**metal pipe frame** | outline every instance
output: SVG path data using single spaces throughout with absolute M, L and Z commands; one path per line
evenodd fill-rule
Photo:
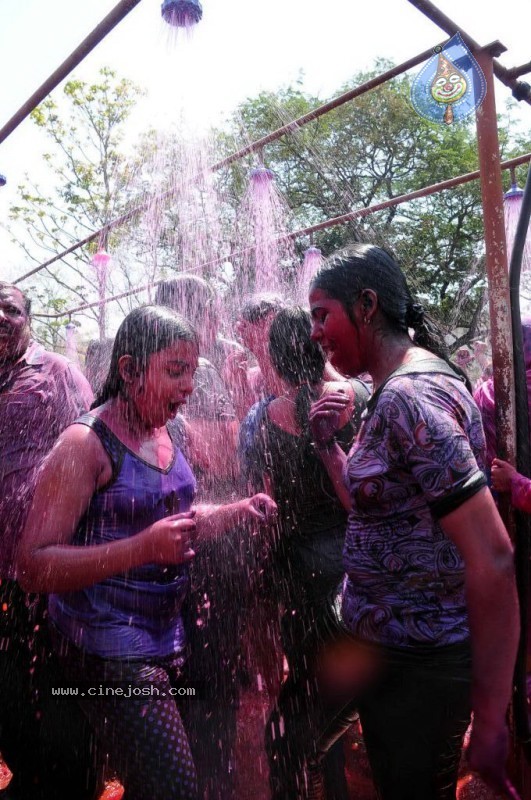
M 103 39 L 141 0 L 121 0 L 101 22 L 93 30 L 67 58 L 29 98 L 0 130 L 0 144 L 4 141 L 21 123 L 57 86 Z
M 452 37 L 459 31 L 463 40 L 471 50 L 476 52 L 481 50 L 480 45 L 458 25 L 441 11 L 429 0 L 408 0 L 411 4 Z M 517 80 L 518 76 L 531 70 L 531 65 L 527 64 L 513 69 L 507 69 L 497 60 L 493 58 L 493 71 L 495 76 L 506 86 L 511 89 L 514 97 L 518 100 L 523 100 L 531 105 L 531 85 Z
M 247 146 L 231 154 L 210 167 L 211 171 L 216 171 L 254 152 L 260 152 L 264 146 L 288 133 L 292 133 L 312 121 L 377 87 L 423 62 L 433 54 L 433 49 L 431 48 L 414 57 L 324 104 L 295 120 L 279 128 Z M 151 197 L 145 201 L 104 226 L 45 262 L 12 281 L 16 284 L 44 269 L 84 245 L 108 235 L 111 230 L 131 220 L 149 208 L 153 201 L 170 199 L 175 193 L 175 189 L 170 189 L 162 193 Z
M 373 213 L 423 197 L 431 195 L 480 178 L 480 169 L 420 189 L 407 194 L 398 196 L 374 205 L 347 213 L 290 233 L 275 240 L 280 241 L 299 238 L 306 235 L 311 237 L 314 232 L 346 223 L 354 219 L 368 216 Z M 53 319 L 59 319 L 101 305 L 100 301 L 84 304 L 73 309 L 55 314 L 34 313 L 34 317 Z M 160 284 L 163 280 L 159 280 L 105 299 L 106 303 L 118 300 L 147 290 Z M 501 163 L 500 168 L 510 170 L 520 165 L 531 161 L 531 152 Z M 227 255 L 197 266 L 197 270 L 227 260 Z M 247 248 L 232 253 L 230 257 L 241 255 L 251 248 Z M 192 272 L 196 270 L 188 270 Z
M 56 71 L 32 96 L 0 131 L 0 144 L 18 125 L 94 47 L 122 18 L 138 4 L 141 0 L 122 0 L 118 4 Z M 217 170 L 247 155 L 261 150 L 267 144 L 288 133 L 292 133 L 304 125 L 417 65 L 431 56 L 433 52 L 431 48 L 422 53 L 348 92 L 274 131 L 257 141 L 232 154 L 211 167 L 212 170 Z M 13 280 L 13 284 L 19 283 L 92 241 L 107 236 L 112 229 L 130 220 L 148 208 L 153 199 L 165 200 L 171 197 L 174 190 L 169 190 L 137 206 L 55 256 L 19 277 Z M 459 30 L 458 26 L 438 9 L 428 0 L 408 0 L 412 4 L 448 33 L 452 35 Z M 503 83 L 513 89 L 517 83 L 512 73 L 527 70 L 528 64 L 509 71 L 495 61 L 495 73 Z M 467 33 L 460 31 L 464 41 L 476 50 L 480 47 Z M 529 98 L 524 98 L 531 102 L 531 86 Z M 524 87 L 528 84 L 517 84 Z
M 512 370 L 512 358 L 513 346 L 512 339 L 508 269 L 502 186 L 494 86 L 493 58 L 487 53 L 478 50 L 475 54 L 487 84 L 485 99 L 476 114 L 477 132 L 486 252 L 486 265 L 489 289 L 490 320 L 493 358 L 493 372 L 497 396 L 496 409 L 496 424 L 500 449 L 499 456 L 514 463 L 515 453 L 514 380 Z

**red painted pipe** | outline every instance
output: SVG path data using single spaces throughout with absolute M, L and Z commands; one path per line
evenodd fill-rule
M 253 152 L 261 150 L 266 144 L 279 138 L 287 133 L 291 133 L 328 112 L 346 103 L 410 69 L 426 60 L 434 54 L 432 48 L 393 68 L 328 102 L 299 118 L 287 124 L 212 165 L 211 170 L 215 171 Z M 169 199 L 175 190 L 171 189 L 156 196 L 133 208 L 119 217 L 111 221 L 106 225 L 40 265 L 16 279 L 12 283 L 18 283 L 66 256 L 80 247 L 103 236 L 107 235 L 110 230 L 130 220 L 150 207 L 154 199 L 159 201 Z
M 378 211 L 457 186 L 476 179 L 481 176 L 479 170 L 440 182 L 404 195 L 399 196 L 368 207 L 359 209 L 337 217 L 331 218 L 322 222 L 290 233 L 276 240 L 294 239 L 307 235 L 311 236 L 313 232 L 338 225 L 356 218 L 367 216 Z M 68 311 L 56 314 L 36 313 L 32 316 L 47 318 L 61 318 L 102 304 L 99 301 L 82 305 Z M 157 281 L 125 292 L 118 295 L 107 298 L 106 302 L 122 299 L 158 285 L 161 281 Z M 511 169 L 527 162 L 531 161 L 531 152 L 501 163 L 501 169 Z M 197 270 L 226 260 L 226 255 L 198 266 Z M 233 256 L 242 254 L 251 247 L 232 253 Z
M 135 6 L 139 4 L 140 0 L 122 0 L 114 8 L 32 95 L 0 130 L 0 144 L 4 141 L 21 123 L 51 92 L 94 48 Z

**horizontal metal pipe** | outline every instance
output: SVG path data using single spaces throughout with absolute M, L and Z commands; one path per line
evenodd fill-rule
M 432 48 L 414 57 L 326 103 L 314 110 L 287 124 L 245 147 L 237 151 L 211 166 L 211 171 L 216 171 L 229 164 L 255 151 L 259 151 L 267 144 L 288 133 L 292 133 L 315 119 L 373 89 L 424 61 L 434 53 Z M 14 284 L 19 283 L 74 251 L 78 248 L 108 234 L 112 229 L 129 221 L 149 208 L 155 199 L 160 200 L 169 199 L 176 190 L 170 189 L 143 202 L 101 228 L 50 259 L 14 280 Z
M 114 8 L 32 95 L 0 130 L 0 144 L 4 141 L 20 124 L 50 93 L 94 48 L 141 0 L 122 0 Z
M 367 92 L 400 75 L 431 57 L 433 53 L 433 47 L 384 72 L 372 79 L 330 101 L 314 110 L 285 125 L 219 162 L 213 167 L 218 169 L 229 164 L 238 159 L 263 148 L 267 144 L 287 133 L 293 133 L 299 128 Z
M 471 49 L 476 51 L 481 49 L 480 45 L 467 33 L 458 25 L 433 4 L 430 0 L 409 0 L 409 2 L 443 30 L 451 36 L 459 32 L 463 40 Z M 519 100 L 524 100 L 531 105 L 531 88 L 528 84 L 518 81 L 516 75 L 512 74 L 512 70 L 507 69 L 497 60 L 493 58 L 493 71 L 497 78 L 505 85 L 512 90 L 514 97 Z
M 531 61 L 526 63 L 519 66 L 507 69 L 506 72 L 507 76 L 511 78 L 516 78 L 527 73 L 531 72 Z
M 305 235 L 311 235 L 316 231 L 342 224 L 356 218 L 367 216 L 373 213 L 445 190 L 480 178 L 480 171 L 477 170 L 423 188 L 404 195 L 401 195 L 371 206 L 353 211 L 345 214 L 290 233 L 278 238 L 276 241 L 299 238 Z M 101 301 L 95 301 L 61 313 L 53 314 L 36 313 L 32 316 L 55 319 L 65 317 L 101 305 Z M 107 303 L 124 298 L 149 289 L 160 284 L 161 280 L 107 298 L 105 302 Z M 525 163 L 531 161 L 531 152 L 501 163 L 501 169 L 510 169 Z M 227 255 L 201 265 L 197 269 L 227 260 Z M 241 254 L 252 248 L 246 248 L 232 254 L 233 257 Z M 191 272 L 196 270 L 186 270 Z

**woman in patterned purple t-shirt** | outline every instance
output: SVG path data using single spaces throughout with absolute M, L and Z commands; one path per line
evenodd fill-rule
M 347 458 L 335 442 L 335 429 L 345 398 L 330 395 L 314 404 L 311 416 L 313 435 L 326 468 L 334 476 L 342 469 L 350 497 L 350 513 L 344 551 L 345 581 L 336 605 L 337 631 L 319 651 L 325 724 L 311 725 L 311 742 L 306 742 L 308 771 L 358 709 L 375 780 L 381 800 L 450 800 L 455 794 L 460 748 L 472 709 L 474 718 L 468 753 L 470 766 L 506 797 L 517 797 L 504 772 L 507 749 L 506 716 L 518 638 L 518 614 L 511 545 L 483 475 L 484 441 L 479 412 L 459 373 L 447 359 L 443 336 L 421 307 L 414 302 L 398 264 L 385 250 L 371 245 L 356 245 L 350 252 L 333 257 L 311 283 L 312 338 L 321 343 L 334 367 L 347 376 L 369 372 L 375 385 L 357 440 Z

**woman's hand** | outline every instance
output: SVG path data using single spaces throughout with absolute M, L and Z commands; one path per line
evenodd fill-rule
M 146 562 L 166 565 L 168 564 L 179 564 L 189 562 L 195 555 L 192 546 L 195 536 L 196 523 L 193 518 L 195 513 L 192 511 L 166 517 L 156 522 L 140 535 L 145 537 L 146 547 Z
M 239 501 L 240 508 L 244 516 L 265 523 L 269 523 L 276 518 L 277 510 L 277 506 L 274 500 L 268 495 L 264 493 L 259 493 Z
M 313 439 L 317 446 L 327 446 L 334 438 L 335 434 L 339 428 L 341 415 L 350 402 L 350 400 L 346 392 L 338 391 L 328 393 L 323 396 L 312 405 L 309 414 L 309 421 Z
M 492 487 L 496 490 L 502 492 L 507 492 L 511 491 L 511 485 L 513 477 L 517 474 L 517 470 L 509 463 L 498 458 L 494 458 L 492 462 L 491 473 L 491 477 Z
M 236 526 L 254 521 L 264 524 L 268 524 L 275 518 L 277 509 L 276 503 L 265 492 L 225 505 L 199 505 L 194 507 L 196 514 L 197 534 L 200 539 L 229 533 Z
M 471 770 L 478 773 L 482 780 L 500 796 L 509 800 L 520 800 L 517 792 L 507 777 L 505 767 L 509 746 L 509 740 L 507 728 L 504 722 L 498 726 L 486 724 L 474 719 L 471 732 L 469 745 L 467 751 L 467 759 Z

